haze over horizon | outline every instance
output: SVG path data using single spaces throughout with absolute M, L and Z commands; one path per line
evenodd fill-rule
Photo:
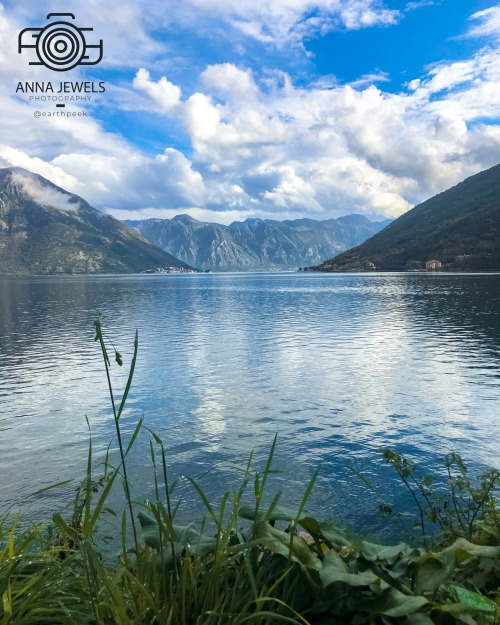
M 329 219 L 356 212 L 377 219 L 398 217 L 414 205 L 476 173 L 500 162 L 500 3 L 484 0 L 427 0 L 399 2 L 392 0 L 279 0 L 230 3 L 219 0 L 186 0 L 180 5 L 168 6 L 158 2 L 109 0 L 103 7 L 95 0 L 83 6 L 74 0 L 65 3 L 64 11 L 74 11 L 79 26 L 95 28 L 88 38 L 103 38 L 104 54 L 101 64 L 60 73 L 29 65 L 27 56 L 17 51 L 17 37 L 22 28 L 44 26 L 47 14 L 62 9 L 55 1 L 40 5 L 32 0 L 20 4 L 9 0 L 0 5 L 0 70 L 2 79 L 0 131 L 0 167 L 20 166 L 39 174 L 120 219 L 170 218 L 182 212 L 202 221 L 227 224 L 250 217 L 281 220 L 302 218 Z M 26 95 L 15 91 L 19 81 L 106 81 L 106 93 L 93 95 L 90 103 L 67 105 L 68 110 L 87 111 L 86 118 L 33 118 L 34 111 L 55 110 L 55 103 L 29 102 Z

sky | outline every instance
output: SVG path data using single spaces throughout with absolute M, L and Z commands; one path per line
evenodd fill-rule
M 422 201 L 500 162 L 500 2 L 485 0 L 176 0 L 121 0 L 7 1 L 0 5 L 0 167 L 19 166 L 39 174 L 119 219 L 169 218 L 184 212 L 199 220 L 226 223 L 251 217 L 279 219 L 326 219 L 357 212 L 376 219 L 395 218 Z M 94 30 L 84 32 L 87 45 L 103 40 L 103 61 L 61 72 L 28 63 L 36 58 L 36 50 L 18 51 L 18 35 L 23 28 L 43 28 L 50 12 L 74 12 L 77 26 Z M 89 102 L 67 102 L 65 109 L 56 109 L 54 102 L 33 102 L 17 85 L 35 82 L 51 82 L 57 92 L 60 82 L 104 82 L 105 92 L 92 94 Z M 72 118 L 52 115 L 61 112 L 82 113 Z

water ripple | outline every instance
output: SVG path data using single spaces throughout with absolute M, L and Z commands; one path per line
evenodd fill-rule
M 84 474 L 88 444 L 87 415 L 92 429 L 97 473 L 114 430 L 100 354 L 93 340 L 93 319 L 98 310 L 104 311 L 104 330 L 130 364 L 135 329 L 140 330 L 137 372 L 122 423 L 125 435 L 130 435 L 140 417 L 166 441 L 175 475 L 201 476 L 208 495 L 219 498 L 224 487 L 241 478 L 229 465 L 244 466 L 252 449 L 258 462 L 264 462 L 274 435 L 278 432 L 275 484 L 303 491 L 315 467 L 322 466 L 311 505 L 321 513 L 376 526 L 376 502 L 370 501 L 356 477 L 344 468 L 349 464 L 363 472 L 390 497 L 397 497 L 395 484 L 376 451 L 383 446 L 399 447 L 428 467 L 449 450 L 458 450 L 477 467 L 497 463 L 496 441 L 500 433 L 500 275 L 440 275 L 402 274 L 384 275 L 216 274 L 197 276 L 123 276 L 31 278 L 0 278 L 0 502 L 23 505 L 27 494 L 55 482 Z M 151 496 L 154 489 L 146 435 L 131 454 L 131 479 L 140 488 L 139 499 Z M 29 514 L 37 515 L 69 499 L 74 485 L 30 500 Z M 112 366 L 114 388 L 125 388 L 127 369 Z

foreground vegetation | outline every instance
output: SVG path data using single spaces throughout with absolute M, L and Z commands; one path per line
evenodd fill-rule
M 393 468 L 414 504 L 414 510 L 396 515 L 387 504 L 381 504 L 381 512 L 389 518 L 410 520 L 415 533 L 407 543 L 385 546 L 355 538 L 332 523 L 318 521 L 306 512 L 306 502 L 314 486 L 315 474 L 293 511 L 279 506 L 280 492 L 271 501 L 265 494 L 277 439 L 273 443 L 266 465 L 260 472 L 253 471 L 252 458 L 241 472 L 241 487 L 224 494 L 221 504 L 214 510 L 197 483 L 191 479 L 194 495 L 199 498 L 203 519 L 183 527 L 177 523 L 178 511 L 168 479 L 167 454 L 162 440 L 152 431 L 150 443 L 156 501 L 135 502 L 128 483 L 126 458 L 143 425 L 141 420 L 129 442 L 122 439 L 120 420 L 132 380 L 137 352 L 137 336 L 128 381 L 120 403 L 115 403 L 109 372 L 111 363 L 99 320 L 95 320 L 96 338 L 102 350 L 116 427 L 120 464 L 114 468 L 106 457 L 103 476 L 93 476 L 91 442 L 86 476 L 77 492 L 69 517 L 56 513 L 50 525 L 34 525 L 22 530 L 19 518 L 0 518 L 0 625 L 15 625 L 57 623 L 184 625 L 257 623 L 378 624 L 424 625 L 458 623 L 470 625 L 500 622 L 500 507 L 496 498 L 500 481 L 500 472 L 491 469 L 472 481 L 459 455 L 451 454 L 443 460 L 442 482 L 432 475 L 421 476 L 415 463 L 392 450 L 381 450 L 383 460 Z M 115 526 L 121 527 L 121 550 L 111 562 L 104 554 L 103 517 L 113 513 L 107 504 L 112 487 L 122 481 L 126 508 Z M 365 477 L 355 471 L 368 489 L 375 490 Z M 115 360 L 121 365 L 121 355 L 115 350 Z

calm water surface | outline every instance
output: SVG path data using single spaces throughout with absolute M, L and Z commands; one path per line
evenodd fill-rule
M 4 507 L 12 504 L 34 518 L 50 514 L 74 493 L 75 483 L 26 499 L 31 492 L 65 479 L 84 475 L 88 445 L 87 415 L 92 430 L 96 476 L 114 430 L 101 355 L 93 337 L 93 321 L 97 310 L 103 311 L 104 330 L 124 357 L 125 367 L 111 367 L 118 396 L 124 386 L 136 327 L 140 345 L 135 378 L 122 426 L 129 435 L 140 417 L 163 438 L 169 450 L 172 476 L 180 477 L 177 492 L 184 497 L 181 513 L 188 516 L 199 506 L 182 475 L 199 478 L 205 492 L 215 500 L 241 478 L 232 465 L 243 466 L 254 449 L 256 466 L 261 466 L 277 431 L 278 442 L 274 488 L 285 486 L 285 501 L 303 492 L 316 466 L 322 469 L 309 508 L 324 516 L 335 516 L 370 529 L 378 528 L 377 508 L 380 500 L 397 501 L 399 492 L 389 469 L 382 464 L 376 450 L 382 446 L 398 447 L 427 468 L 448 451 L 457 450 L 474 466 L 500 465 L 500 275 L 383 274 L 365 275 L 265 274 L 216 274 L 212 275 L 0 278 L 0 502 Z M 152 466 L 148 458 L 148 437 L 144 435 L 132 453 L 130 470 L 137 499 L 153 498 Z M 371 495 L 345 465 L 364 472 L 380 491 L 379 497 Z

